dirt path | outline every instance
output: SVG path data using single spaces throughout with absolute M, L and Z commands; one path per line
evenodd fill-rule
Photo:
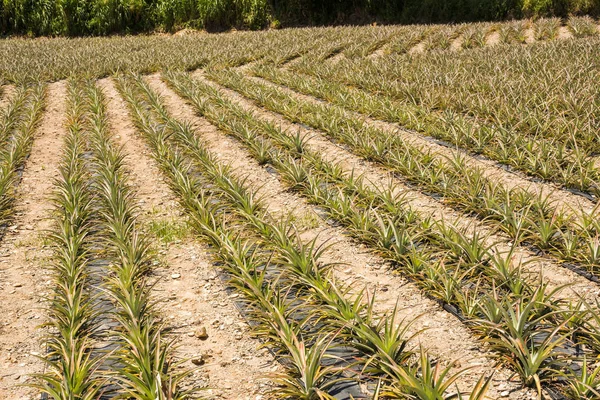
M 425 38 L 422 40 L 414 46 L 412 47 L 408 50 L 408 54 L 420 54 L 424 52 L 425 50 L 425 46 L 427 38 Z
M 10 85 L 5 85 L 0 88 L 0 116 L 4 116 L 3 115 L 4 110 L 12 100 L 15 94 L 16 90 L 14 86 Z
M 391 40 L 382 46 L 377 49 L 373 52 L 369 54 L 368 54 L 366 58 L 371 59 L 376 59 L 384 56 L 389 53 L 389 49 L 391 44 Z
M 185 382 L 187 387 L 209 387 L 209 391 L 203 391 L 202 395 L 211 398 L 236 399 L 254 399 L 258 396 L 265 398 L 265 391 L 271 387 L 263 377 L 277 365 L 269 353 L 257 349 L 261 342 L 250 338 L 247 325 L 235 307 L 234 298 L 229 297 L 212 263 L 208 248 L 188 236 L 155 245 L 163 262 L 153 272 L 158 281 L 153 290 L 172 335 L 177 339 L 176 357 L 186 360 L 187 367 L 196 368 L 196 364 L 203 364 Z M 126 162 L 130 170 L 130 183 L 135 189 L 142 213 L 139 218 L 148 227 L 152 221 L 174 227 L 184 219 L 183 213 L 174 196 L 164 180 L 146 145 L 136 131 L 125 103 L 117 91 L 111 79 L 103 79 L 98 82 L 107 99 L 107 115 L 116 140 L 123 148 L 126 155 Z M 207 338 L 200 333 L 202 329 L 206 330 Z
M 334 65 L 338 63 L 342 60 L 346 58 L 345 53 L 344 55 L 343 51 L 341 51 L 332 56 L 327 58 L 324 62 L 325 62 L 331 65 Z
M 450 46 L 450 50 L 453 51 L 457 51 L 461 49 L 462 48 L 462 44 L 464 40 L 464 37 L 462 33 L 461 33 L 453 40 Z
M 572 39 L 573 37 L 573 35 L 569 28 L 565 26 L 561 26 L 558 31 L 557 38 L 557 39 L 561 40 Z
M 29 382 L 28 374 L 43 372 L 43 361 L 34 356 L 43 355 L 42 336 L 46 332 L 38 327 L 44 321 L 43 297 L 50 294 L 48 265 L 51 252 L 44 244 L 45 233 L 52 226 L 50 217 L 52 206 L 49 198 L 53 185 L 53 179 L 58 176 L 58 168 L 65 131 L 66 83 L 62 81 L 48 85 L 47 105 L 35 138 L 30 156 L 26 163 L 18 193 L 22 200 L 17 201 L 15 221 L 0 246 L 0 399 L 28 399 L 34 397 L 35 391 L 28 388 L 14 386 Z
M 500 43 L 500 34 L 498 30 L 495 30 L 488 33 L 486 39 L 486 46 L 494 46 Z
M 334 276 L 345 283 L 359 289 L 366 286 L 376 298 L 376 311 L 383 312 L 392 310 L 397 302 L 399 309 L 397 323 L 406 318 L 411 319 L 420 314 L 425 315 L 413 325 L 415 330 L 428 329 L 419 335 L 418 341 L 446 362 L 460 358 L 463 367 L 470 365 L 475 367 L 471 373 L 461 380 L 461 387 L 470 389 L 483 371 L 489 371 L 493 362 L 479 352 L 483 350 L 463 324 L 451 315 L 440 308 L 438 304 L 424 296 L 416 286 L 390 270 L 384 261 L 366 248 L 345 237 L 342 229 L 331 227 L 321 220 L 314 218 L 314 209 L 302 198 L 289 192 L 274 175 L 258 165 L 238 142 L 222 133 L 203 119 L 196 116 L 192 108 L 164 84 L 156 74 L 147 78 L 153 90 L 162 95 L 168 110 L 177 118 L 191 123 L 202 137 L 203 141 L 217 156 L 220 161 L 231 165 L 240 177 L 248 176 L 246 183 L 262 196 L 270 213 L 275 215 L 294 214 L 294 219 L 301 230 L 301 237 L 305 242 L 317 237 L 318 243 L 327 242 L 330 246 L 323 257 L 323 261 L 341 263 L 335 270 Z M 518 388 L 513 384 L 507 384 L 508 371 L 503 370 L 496 375 L 496 382 L 503 382 L 497 391 Z M 495 389 L 490 395 L 499 395 Z
M 530 44 L 536 42 L 535 35 L 535 31 L 534 27 L 530 27 L 526 29 L 524 33 L 525 39 L 525 44 Z
M 305 57 L 306 53 L 297 56 L 280 65 L 282 67 L 289 68 L 293 67 L 301 62 L 302 62 L 303 58 Z

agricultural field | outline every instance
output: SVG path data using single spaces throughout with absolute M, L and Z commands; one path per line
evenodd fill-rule
M 600 391 L 600 23 L 588 16 L 474 24 L 306 28 L 213 34 L 185 31 L 177 34 L 88 38 L 0 39 L 0 399 L 300 399 L 304 400 L 351 399 L 599 399 Z

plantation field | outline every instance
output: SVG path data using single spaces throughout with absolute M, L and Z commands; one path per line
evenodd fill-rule
M 475 24 L 308 28 L 220 34 L 185 32 L 179 34 L 68 39 L 3 39 L 0 47 L 0 399 L 359 399 L 600 399 L 600 157 L 600 24 L 589 17 Z

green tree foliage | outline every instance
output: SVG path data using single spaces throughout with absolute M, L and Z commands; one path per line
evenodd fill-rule
M 244 29 L 260 29 L 268 26 L 271 18 L 270 6 L 266 0 L 0 0 L 0 34 L 53 35 L 67 35 L 71 36 L 90 35 L 103 35 L 113 33 L 129 33 L 156 30 L 171 30 L 187 27 L 212 29 L 225 29 L 233 27 Z
M 374 21 L 389 22 L 452 22 L 547 16 L 565 17 L 571 14 L 583 14 L 600 15 L 600 0 L 330 0 L 326 1 L 318 0 L 0 0 L 0 34 L 53 35 L 104 35 L 112 33 L 130 33 L 157 30 L 171 31 L 187 27 L 214 30 L 228 29 L 233 27 L 241 29 L 260 29 L 273 25 L 312 25 Z

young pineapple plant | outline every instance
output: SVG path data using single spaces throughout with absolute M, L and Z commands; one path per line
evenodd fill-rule
M 558 35 L 559 28 L 562 26 L 560 18 L 541 18 L 534 22 L 534 36 L 536 40 L 540 41 L 547 40 L 551 40 L 555 39 Z
M 597 26 L 596 21 L 592 18 L 588 16 L 576 17 L 578 16 L 571 16 L 568 21 L 567 25 L 574 37 L 579 38 L 583 38 L 592 36 L 596 36 L 600 33 Z

